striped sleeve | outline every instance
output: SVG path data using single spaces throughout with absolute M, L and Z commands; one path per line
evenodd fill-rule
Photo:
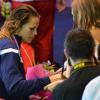
M 4 54 L 12 52 L 18 54 L 18 50 L 17 49 L 9 48 L 7 49 L 5 49 L 0 51 L 0 55 L 4 55 Z
M 19 52 L 17 48 L 13 45 L 12 46 L 7 44 L 8 45 L 1 48 L 0 49 L 0 73 L 2 81 L 4 84 L 5 88 L 8 93 L 9 94 L 14 97 L 21 96 L 29 95 L 37 92 L 41 90 L 41 88 L 42 90 L 44 86 L 50 83 L 50 79 L 48 77 L 40 79 L 30 80 L 26 80 L 25 78 L 24 71 L 22 71 L 23 67 L 22 63 L 20 61 Z

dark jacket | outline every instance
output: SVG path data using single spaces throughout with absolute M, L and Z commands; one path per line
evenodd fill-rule
M 39 91 L 46 85 L 50 83 L 50 80 L 47 76 L 47 78 L 32 80 L 27 80 L 25 79 L 25 75 L 23 66 L 20 54 L 19 49 L 15 42 L 16 41 L 11 41 L 11 40 L 7 38 L 3 38 L 5 39 L 0 40 L 0 97 L 2 97 L 7 100 L 29 100 L 28 96 Z
M 55 88 L 53 92 L 54 100 L 81 100 L 84 89 L 87 83 L 94 78 L 99 75 L 100 75 L 100 67 L 99 65 L 97 66 L 92 67 L 90 66 L 91 67 L 86 67 L 79 70 L 78 70 L 72 74 L 70 78 L 66 80 Z

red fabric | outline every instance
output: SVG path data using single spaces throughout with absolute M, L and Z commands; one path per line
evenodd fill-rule
M 52 36 L 53 32 L 54 18 L 55 1 L 56 0 L 38 0 L 40 1 L 27 2 L 25 3 L 29 4 L 33 6 L 37 9 L 41 16 L 40 24 L 38 30 L 38 34 L 36 38 L 34 43 L 32 43 L 32 46 L 35 42 L 36 60 L 37 62 L 41 62 L 49 60 L 53 61 L 52 60 L 52 44 L 53 34 Z M 12 2 L 13 8 L 14 8 L 24 3 L 20 2 L 13 2 L 15 1 Z
M 32 46 L 27 43 L 22 42 L 20 48 L 22 58 L 24 66 L 25 72 L 27 71 L 27 68 L 33 66 L 35 63 L 35 57 L 34 48 L 32 48 Z

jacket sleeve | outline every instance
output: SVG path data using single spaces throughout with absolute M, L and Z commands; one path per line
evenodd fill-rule
M 3 55 L 2 52 L 0 56 L 1 56 L 0 60 L 1 58 L 0 67 L 1 65 L 0 71 L 2 80 L 7 91 L 9 95 L 16 96 L 22 96 L 27 95 L 25 96 L 32 94 L 41 90 L 41 88 L 42 90 L 44 86 L 50 83 L 50 79 L 48 77 L 39 79 L 31 80 L 25 80 L 24 75 L 23 77 L 23 73 L 21 73 L 19 66 L 21 64 L 20 62 L 20 58 L 17 52 L 13 51 L 15 49 L 12 49 L 12 51 L 3 52 Z M 21 67 L 23 67 L 22 65 Z

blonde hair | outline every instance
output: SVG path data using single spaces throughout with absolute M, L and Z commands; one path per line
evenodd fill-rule
M 100 0 L 73 0 L 74 3 L 75 1 L 78 2 L 73 5 L 75 6 L 72 6 L 73 15 L 73 19 L 75 23 L 75 27 L 82 27 L 88 29 L 89 29 L 93 26 L 100 28 Z

